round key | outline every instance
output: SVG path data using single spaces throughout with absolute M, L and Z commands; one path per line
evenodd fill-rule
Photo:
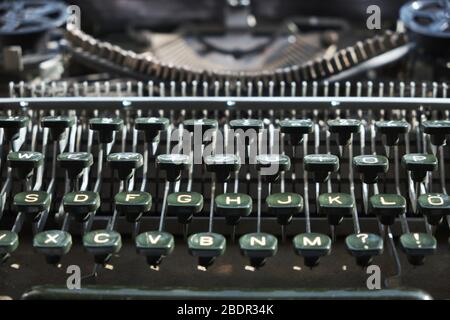
M 217 214 L 224 216 L 227 224 L 234 226 L 238 224 L 242 217 L 249 216 L 252 210 L 253 203 L 252 199 L 249 195 L 240 193 L 227 193 L 219 195 L 215 198 L 215 209 Z
M 67 128 L 71 128 L 76 122 L 76 118 L 69 116 L 48 116 L 42 118 L 41 123 L 41 127 L 45 128 L 49 128 L 50 132 L 50 137 L 54 140 L 62 140 L 65 136 L 65 132 Z
M 19 133 L 21 129 L 27 126 L 30 120 L 27 116 L 0 116 L 0 128 L 3 128 L 4 130 L 5 139 L 8 141 L 12 141 L 18 138 Z
M 375 124 L 377 130 L 382 136 L 387 146 L 393 146 L 398 144 L 399 139 L 399 135 L 408 133 L 410 129 L 409 123 L 403 120 L 397 121 L 377 121 Z
M 304 135 L 314 132 L 314 126 L 313 122 L 309 119 L 289 119 L 280 121 L 280 131 L 285 134 L 289 136 L 292 145 L 299 145 L 302 143 Z
M 359 156 L 353 157 L 353 164 L 357 172 L 361 174 L 363 182 L 368 184 L 372 184 L 377 182 L 379 175 L 388 171 L 389 167 L 389 160 L 385 156 L 375 155 L 361 155 Z
M 109 164 L 113 170 L 117 171 L 120 180 L 124 180 L 129 179 L 132 175 L 135 169 L 140 168 L 143 164 L 143 156 L 138 153 L 133 153 L 123 152 L 121 153 L 112 153 L 107 156 L 107 160 Z
M 33 241 L 33 246 L 36 251 L 44 255 L 46 259 L 47 263 L 55 265 L 59 263 L 62 257 L 67 254 L 70 250 L 72 246 L 72 239 L 71 235 L 67 232 L 59 230 L 49 230 L 47 231 L 41 232 L 35 235 Z
M 320 183 L 326 182 L 328 180 L 330 173 L 339 171 L 339 159 L 337 156 L 328 154 L 314 154 L 312 155 L 308 155 L 304 156 L 303 162 L 304 170 L 313 173 L 313 177 L 315 182 Z
M 450 134 L 450 120 L 432 120 L 430 121 L 424 121 L 421 125 L 423 132 L 430 135 L 430 139 L 432 144 L 438 146 L 444 145 L 446 141 L 446 136 Z
M 428 222 L 432 225 L 436 226 L 442 221 L 443 217 L 450 214 L 450 200 L 449 196 L 445 194 L 435 193 L 427 193 L 419 196 L 417 202 L 418 208 L 420 213 L 427 217 Z
M 109 230 L 96 230 L 86 233 L 83 237 L 83 245 L 87 252 L 93 255 L 95 262 L 102 265 L 108 262 L 113 254 L 115 254 L 119 252 L 122 246 L 121 236 L 118 232 Z
M 198 265 L 206 268 L 210 266 L 214 261 L 217 257 L 221 256 L 225 252 L 226 244 L 226 240 L 224 236 L 216 233 L 208 232 L 203 233 L 198 233 L 191 235 L 188 239 L 188 243 L 189 253 L 193 256 L 198 258 Z
M 256 168 L 261 174 L 268 182 L 274 182 L 278 180 L 280 173 L 289 170 L 291 165 L 291 162 L 289 157 L 285 155 L 273 154 L 263 154 L 256 156 Z
M 306 266 L 312 268 L 318 265 L 321 257 L 325 256 L 330 254 L 331 250 L 331 246 L 332 242 L 330 238 L 326 235 L 318 233 L 303 233 L 294 237 L 293 242 L 294 249 L 297 254 L 304 257 L 304 262 Z
M 84 222 L 89 218 L 91 213 L 95 212 L 100 206 L 100 197 L 97 192 L 85 191 L 80 191 L 76 192 L 70 192 L 64 195 L 63 200 L 63 207 L 65 211 L 74 216 L 77 221 Z
M 338 225 L 343 221 L 343 217 L 351 215 L 355 204 L 352 196 L 348 194 L 342 193 L 324 193 L 319 196 L 319 211 L 327 216 L 330 225 Z
M 269 213 L 277 217 L 277 222 L 282 225 L 286 225 L 290 223 L 293 216 L 298 214 L 303 211 L 303 198 L 299 194 L 293 193 L 277 193 L 269 195 L 266 199 L 266 201 L 268 208 Z
M 89 126 L 91 130 L 98 132 L 98 136 L 100 143 L 109 143 L 113 141 L 113 134 L 123 128 L 123 120 L 119 118 L 93 118 L 89 120 Z
M 156 163 L 161 170 L 165 171 L 166 175 L 168 181 L 173 182 L 177 181 L 181 178 L 181 174 L 183 170 L 188 170 L 191 164 L 189 156 L 181 154 L 165 154 L 157 156 Z
M 411 177 L 413 181 L 418 182 L 422 182 L 425 178 L 428 172 L 434 171 L 437 168 L 438 162 L 437 158 L 431 154 L 407 154 L 402 157 L 402 165 L 407 169 L 405 170 L 411 171 Z
M 257 269 L 265 265 L 267 259 L 274 256 L 277 252 L 278 248 L 278 241 L 276 237 L 270 234 L 264 233 L 250 233 L 242 236 L 239 240 L 239 244 L 242 255 L 249 258 L 250 264 L 253 268 Z
M 162 117 L 140 117 L 135 120 L 135 129 L 139 131 L 143 131 L 145 134 L 145 142 L 152 142 L 156 141 L 158 136 L 161 131 L 166 131 L 170 123 L 169 119 Z
M 383 239 L 379 236 L 375 234 L 367 233 L 360 233 L 356 234 L 353 234 L 346 237 L 345 242 L 348 250 L 356 259 L 357 264 L 363 267 L 370 265 L 374 256 L 380 255 L 383 251 Z
M 406 201 L 404 197 L 396 194 L 378 194 L 371 197 L 370 196 L 369 209 L 379 220 L 382 224 L 388 226 L 394 224 L 395 220 L 398 216 L 406 213 Z
M 329 131 L 337 135 L 338 143 L 339 145 L 344 146 L 349 144 L 352 138 L 352 134 L 360 132 L 361 121 L 353 119 L 336 119 L 332 120 L 327 121 Z
M 236 130 L 240 129 L 244 131 L 254 129 L 257 133 L 260 129 L 264 129 L 264 124 L 262 120 L 256 119 L 236 119 L 230 121 L 230 127 L 235 130 Z
M 205 166 L 207 171 L 215 173 L 216 178 L 219 182 L 223 182 L 228 181 L 232 173 L 238 172 L 241 166 L 241 162 L 240 158 L 236 155 L 232 154 L 218 154 L 216 155 L 210 155 L 204 158 Z
M 19 178 L 24 179 L 30 176 L 33 170 L 43 165 L 44 160 L 44 156 L 39 152 L 25 151 L 21 151 L 17 152 L 12 152 L 8 153 L 7 158 L 8 163 L 9 167 L 13 168 Z
M 136 247 L 138 254 L 145 255 L 148 265 L 155 267 L 160 265 L 164 257 L 168 256 L 173 252 L 175 245 L 174 238 L 172 234 L 165 232 L 153 231 L 145 232 L 138 235 L 135 240 Z
M 150 194 L 146 192 L 134 191 L 130 191 L 128 192 L 121 192 L 115 195 L 114 202 L 115 200 L 115 205 L 119 213 L 125 216 L 128 222 L 132 222 L 133 223 L 139 221 L 142 215 L 150 211 L 152 204 L 152 198 Z
M 433 236 L 426 233 L 405 233 L 400 238 L 401 247 L 407 256 L 409 262 L 413 265 L 422 265 L 424 262 L 425 256 L 434 254 L 437 249 L 437 241 Z
M 167 200 L 167 212 L 171 215 L 175 215 L 177 218 L 179 223 L 184 224 L 190 223 L 194 214 L 200 213 L 203 209 L 204 202 L 203 197 L 200 193 L 194 192 L 180 192 L 169 194 Z
M 83 152 L 70 152 L 68 153 L 62 153 L 57 156 L 57 160 L 60 166 L 65 169 L 70 179 L 74 179 L 80 177 L 84 169 L 92 166 L 93 162 L 93 157 L 91 153 Z

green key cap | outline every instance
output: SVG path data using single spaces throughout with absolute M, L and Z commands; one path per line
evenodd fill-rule
M 4 256 L 12 253 L 16 250 L 19 245 L 19 238 L 16 232 L 7 231 L 3 230 L 0 230 L 0 256 Z
M 95 212 L 100 206 L 100 197 L 97 192 L 85 191 L 80 191 L 78 192 L 71 192 L 64 195 L 63 200 L 63 206 L 65 211 L 74 216 L 76 220 L 81 222 L 85 221 L 89 218 L 91 213 Z
M 450 121 L 448 120 L 432 120 L 430 121 L 426 121 L 422 122 L 421 126 L 422 128 L 424 133 L 429 134 L 431 139 L 430 139 L 432 144 L 438 146 L 444 145 L 446 140 L 446 136 L 450 134 Z
M 379 220 L 383 225 L 390 225 L 394 224 L 396 217 L 397 217 L 406 213 L 406 201 L 404 197 L 396 194 L 378 194 L 370 197 L 369 209 Z
M 379 236 L 375 234 L 367 233 L 359 233 L 357 234 L 352 234 L 346 237 L 345 241 L 348 251 L 356 258 L 357 264 L 364 267 L 368 266 L 371 262 L 374 256 L 380 255 L 383 251 L 383 239 Z
M 264 129 L 264 124 L 262 120 L 256 119 L 236 119 L 230 121 L 230 127 L 235 130 L 236 130 L 240 129 L 244 131 L 254 129 L 257 133 L 260 129 Z
M 21 129 L 27 126 L 30 120 L 27 116 L 0 116 L 0 128 L 4 129 L 5 140 L 10 141 L 17 139 L 19 137 L 19 133 Z
M 174 250 L 175 244 L 174 238 L 172 234 L 165 232 L 153 231 L 141 233 L 137 236 L 135 241 L 136 247 L 138 253 L 145 256 L 149 265 L 156 267 L 161 263 L 163 258 L 171 254 Z
M 146 192 L 132 191 L 128 192 L 121 192 L 115 195 L 115 205 L 119 213 L 125 215 L 128 222 L 135 222 L 139 220 L 143 214 L 148 212 L 151 210 L 152 202 L 152 198 L 150 194 Z
M 107 156 L 107 160 L 112 169 L 118 172 L 119 179 L 124 180 L 129 179 L 133 173 L 133 170 L 137 169 L 143 165 L 143 156 L 138 153 L 123 152 L 121 153 L 112 153 Z
M 400 242 L 403 250 L 406 254 L 409 262 L 413 265 L 422 265 L 424 261 L 425 256 L 434 254 L 437 249 L 437 241 L 433 236 L 426 233 L 405 233 L 400 238 Z
M 344 216 L 350 216 L 354 207 L 354 201 L 351 195 L 343 193 L 324 193 L 319 196 L 319 209 L 321 213 L 327 215 L 329 224 L 333 225 L 337 225 L 341 223 Z
M 418 201 L 418 206 L 419 212 L 427 217 L 428 222 L 432 225 L 437 225 L 441 222 L 443 217 L 450 214 L 450 200 L 449 196 L 445 194 L 433 193 L 427 193 L 419 196 Z
M 86 233 L 83 237 L 83 245 L 89 253 L 94 255 L 95 262 L 99 264 L 104 264 L 108 262 L 112 255 L 118 253 L 122 247 L 122 243 L 121 236 L 118 232 L 114 231 L 106 230 L 96 230 Z
M 338 142 L 339 145 L 344 146 L 349 144 L 352 138 L 352 134 L 360 132 L 361 122 L 360 120 L 352 119 L 336 119 L 332 120 L 328 120 L 327 122 L 329 130 L 332 133 L 337 134 Z
M 278 247 L 278 241 L 276 237 L 270 234 L 264 233 L 255 233 L 247 234 L 243 235 L 239 240 L 240 249 L 242 254 L 250 259 L 250 265 L 254 268 L 258 268 L 263 267 L 265 263 L 267 258 L 272 257 L 277 253 Z
M 188 119 L 190 120 L 185 120 L 183 123 L 184 128 L 188 131 L 195 134 L 195 130 L 199 130 L 198 131 L 201 135 L 200 137 L 203 142 L 203 137 L 206 131 L 211 130 L 216 130 L 218 126 L 218 124 L 217 120 L 211 119 Z
M 268 208 L 269 213 L 276 216 L 278 223 L 282 225 L 286 225 L 290 223 L 294 215 L 298 214 L 303 211 L 303 198 L 299 194 L 293 193 L 277 193 L 269 195 L 266 199 L 266 201 Z
M 165 171 L 167 180 L 171 182 L 178 181 L 181 177 L 181 172 L 190 168 L 191 162 L 189 156 L 181 154 L 163 154 L 158 156 L 156 160 L 156 164 L 161 170 Z
M 227 224 L 235 226 L 239 223 L 241 217 L 245 217 L 250 215 L 252 208 L 253 203 L 252 199 L 249 195 L 240 193 L 227 193 L 219 195 L 215 198 L 215 209 L 217 214 L 224 216 Z
M 83 152 L 69 152 L 67 153 L 62 153 L 57 156 L 58 161 L 60 166 L 66 170 L 70 179 L 74 179 L 80 176 L 85 168 L 92 166 L 93 162 L 93 157 L 91 153 Z
M 17 210 L 17 211 L 35 215 L 42 212 L 49 210 L 51 202 L 51 197 L 47 192 L 41 191 L 28 191 L 26 192 L 22 192 L 15 195 L 13 203 Z
M 59 230 L 50 230 L 48 231 L 41 232 L 35 235 L 33 241 L 33 247 L 37 252 L 45 255 L 46 259 L 49 264 L 58 264 L 60 261 L 62 256 L 66 255 L 70 251 L 72 244 L 72 239 L 71 235 L 67 232 Z
M 231 154 L 218 154 L 206 156 L 204 160 L 206 168 L 208 172 L 212 172 L 216 174 L 216 178 L 219 182 L 223 182 L 227 181 L 230 177 L 232 173 L 239 171 L 241 164 L 241 160 L 237 155 Z
M 160 131 L 166 131 L 170 123 L 169 119 L 163 117 L 157 118 L 159 117 L 152 117 L 144 118 L 142 117 L 135 120 L 135 129 L 139 131 L 144 131 L 145 137 L 146 142 L 151 142 L 156 141 Z
M 275 182 L 279 177 L 280 172 L 287 171 L 290 169 L 291 163 L 290 159 L 287 155 L 273 154 L 262 154 L 256 156 L 256 169 L 262 173 L 260 174 L 270 182 Z
M 218 256 L 222 256 L 225 251 L 226 245 L 226 240 L 224 236 L 216 233 L 208 232 L 203 233 L 198 233 L 191 235 L 188 239 L 188 243 L 189 253 L 193 256 L 198 257 L 198 265 L 206 268 L 210 266 Z
M 431 154 L 407 154 L 402 157 L 402 163 L 406 170 L 411 171 L 411 176 L 413 181 L 418 182 L 422 182 L 425 178 L 428 171 L 433 171 L 437 168 L 438 162 L 437 158 Z
M 290 119 L 288 120 L 284 120 L 280 121 L 280 131 L 284 134 L 289 135 L 290 141 L 292 145 L 299 145 L 302 143 L 304 135 L 314 132 L 314 126 L 313 122 L 309 119 Z
M 329 154 L 313 154 L 304 156 L 303 162 L 304 170 L 313 173 L 314 181 L 318 183 L 322 183 L 327 181 L 331 172 L 337 172 L 339 169 L 339 159 L 337 156 Z
M 326 235 L 318 233 L 303 233 L 294 237 L 293 242 L 294 248 L 296 253 L 304 257 L 304 261 L 305 265 L 311 268 L 318 265 L 320 257 L 322 257 L 330 254 L 331 250 L 331 246 L 332 242 L 330 238 Z
M 109 143 L 113 141 L 113 133 L 122 129 L 123 127 L 123 120 L 120 118 L 93 118 L 89 120 L 89 126 L 91 130 L 98 132 L 98 136 L 100 143 Z
M 200 193 L 194 192 L 179 192 L 170 194 L 167 199 L 167 209 L 169 214 L 177 216 L 178 222 L 182 224 L 187 224 L 191 222 L 193 215 L 198 213 L 203 210 L 203 197 Z
M 377 182 L 379 174 L 386 173 L 389 168 L 389 160 L 385 156 L 375 155 L 361 155 L 359 156 L 353 157 L 353 164 L 358 172 L 362 175 L 363 182 L 368 184 L 372 184 Z
M 71 128 L 76 122 L 76 118 L 69 116 L 48 116 L 42 118 L 41 123 L 41 127 L 50 129 L 50 135 L 53 140 L 62 140 L 65 136 L 65 132 L 67 128 Z
M 38 167 L 42 166 L 44 161 L 44 157 L 41 153 L 37 152 L 29 151 L 21 151 L 17 152 L 12 152 L 8 153 L 7 158 L 8 163 L 9 167 L 14 169 L 19 178 L 24 179 L 28 177 L 32 173 L 33 169 L 37 169 Z
M 397 121 L 377 121 L 375 124 L 377 131 L 382 134 L 383 139 L 384 139 L 387 146 L 393 146 L 398 144 L 400 134 L 405 134 L 409 132 L 410 128 L 409 123 L 403 120 Z

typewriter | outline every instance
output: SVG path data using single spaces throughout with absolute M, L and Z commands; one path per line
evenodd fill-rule
M 446 142 L 450 135 L 450 2 L 446 0 L 387 1 L 343 0 L 301 1 L 273 0 L 151 0 L 71 1 L 15 0 L 0 3 L 0 142 L 0 297 L 7 299 L 450 299 L 450 199 L 446 188 L 450 186 L 450 151 Z

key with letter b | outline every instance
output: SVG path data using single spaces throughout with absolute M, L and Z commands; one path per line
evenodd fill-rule
M 189 253 L 194 256 L 198 258 L 198 262 L 199 266 L 206 268 L 210 266 L 218 256 L 222 255 L 225 251 L 226 245 L 226 239 L 222 235 L 215 233 L 209 232 L 204 233 L 199 233 L 191 235 L 188 240 Z

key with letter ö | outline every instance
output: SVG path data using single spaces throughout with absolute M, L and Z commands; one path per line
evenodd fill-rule
M 445 194 L 433 193 L 427 193 L 419 196 L 418 201 L 418 208 L 420 213 L 427 217 L 427 221 L 432 225 L 437 225 L 441 222 L 443 217 L 450 214 L 450 200 L 449 196 Z

